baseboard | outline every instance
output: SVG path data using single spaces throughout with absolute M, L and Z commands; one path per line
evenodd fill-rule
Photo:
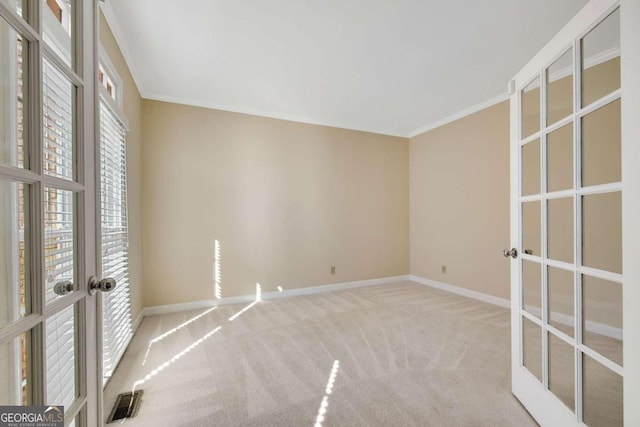
M 144 317 L 144 311 L 145 310 L 141 309 L 138 315 L 134 320 L 132 324 L 132 328 L 133 334 L 135 334 L 139 327 Z
M 470 298 L 506 308 L 510 308 L 510 300 L 479 292 L 456 286 L 443 283 L 413 275 L 409 275 L 409 280 L 421 284 Z
M 510 309 L 511 305 L 510 300 L 497 297 L 480 292 L 439 282 L 414 275 L 409 275 L 409 280 L 421 284 L 484 302 Z M 589 321 L 585 321 L 585 329 L 596 334 L 613 338 L 618 340 L 622 340 L 624 330 L 597 322 Z M 551 312 L 551 319 L 562 324 L 573 326 L 573 317 L 557 312 Z M 526 307 L 528 311 L 540 317 L 540 310 L 532 307 Z
M 282 292 L 270 292 L 262 293 L 261 299 L 266 300 L 278 298 L 307 295 L 343 290 L 351 289 L 368 286 L 372 286 L 388 284 L 410 280 L 410 275 L 402 275 L 382 278 L 331 284 L 282 290 Z M 242 296 L 229 297 L 218 299 L 196 301 L 184 303 L 157 306 L 145 307 L 142 311 L 143 316 L 151 316 L 186 311 L 209 308 L 213 306 L 249 303 L 256 300 L 255 295 L 246 295 Z

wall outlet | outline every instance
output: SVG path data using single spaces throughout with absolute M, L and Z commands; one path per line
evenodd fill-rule
M 331 267 L 330 271 L 332 275 L 335 274 L 336 270 L 336 267 L 335 266 L 331 266 Z
M 447 273 L 447 267 L 446 265 L 442 265 L 441 268 L 441 272 L 445 274 Z

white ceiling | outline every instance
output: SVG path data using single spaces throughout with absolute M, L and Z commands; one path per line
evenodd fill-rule
M 106 15 L 127 60 L 143 97 L 299 121 L 408 137 L 451 115 L 505 93 L 508 81 L 586 4 L 585 0 L 277 0 L 107 0 Z

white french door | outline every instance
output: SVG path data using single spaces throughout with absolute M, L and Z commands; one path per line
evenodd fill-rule
M 99 355 L 97 337 L 96 298 L 89 291 L 88 278 L 96 273 L 96 50 L 97 3 L 92 0 L 0 0 L 0 334 L 0 405 L 65 405 L 65 425 L 100 425 L 98 400 L 101 383 L 98 379 Z
M 640 425 L 640 412 L 631 399 L 638 398 L 640 348 L 636 336 L 640 331 L 640 317 L 636 314 L 640 284 L 639 260 L 638 219 L 640 133 L 636 124 L 629 122 L 630 117 L 640 118 L 640 101 L 631 98 L 631 86 L 640 87 L 640 40 L 636 28 L 640 27 L 638 1 L 592 0 L 511 82 L 511 250 L 504 253 L 511 258 L 512 306 L 512 391 L 542 426 L 586 425 L 597 426 Z

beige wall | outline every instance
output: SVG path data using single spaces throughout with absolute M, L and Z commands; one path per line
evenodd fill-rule
M 141 194 L 142 186 L 142 159 L 141 155 L 142 135 L 142 99 L 115 39 L 102 13 L 100 13 L 100 42 L 123 82 L 123 111 L 129 122 L 129 130 L 126 135 L 127 153 L 127 160 L 129 233 L 129 261 L 132 314 L 134 320 L 142 309 L 142 200 Z
M 509 265 L 499 252 L 509 244 L 509 104 L 505 102 L 411 139 L 410 145 L 411 207 L 411 274 L 508 299 L 510 295 Z M 617 101 L 587 116 L 583 123 L 582 146 L 584 186 L 620 181 L 620 102 Z M 621 273 L 621 205 L 619 192 L 607 195 L 588 196 L 584 202 L 583 223 L 584 261 L 586 265 Z M 550 200 L 548 207 L 548 257 L 573 264 L 573 198 Z M 573 188 L 573 135 L 571 126 L 566 126 L 550 134 L 547 144 L 549 192 Z M 596 279 L 585 279 L 585 316 L 589 320 L 619 328 L 621 324 L 621 287 L 610 284 L 594 286 Z M 584 80 L 590 92 L 602 96 L 619 87 L 619 59 L 614 59 L 588 69 Z M 559 271 L 550 271 L 549 289 L 552 311 L 573 316 L 573 279 L 564 277 Z M 541 254 L 541 215 L 540 202 L 526 202 L 523 207 L 523 249 L 530 249 L 536 256 Z M 526 195 L 540 194 L 540 147 L 538 139 L 523 147 L 523 187 Z M 541 301 L 541 271 L 538 264 L 524 262 L 523 281 L 525 304 L 539 314 Z M 549 108 L 557 119 L 567 117 L 572 100 L 571 77 L 552 82 Z M 539 128 L 539 112 L 539 89 L 534 89 L 525 95 L 525 127 L 530 135 Z M 447 273 L 442 273 L 441 265 L 447 265 Z
M 145 100 L 143 104 L 143 175 L 144 307 L 214 298 L 214 246 L 217 239 L 221 248 L 221 294 L 225 297 L 253 294 L 258 281 L 264 292 L 275 291 L 278 285 L 286 289 L 408 274 L 409 266 L 408 221 L 408 139 L 270 119 L 175 104 Z M 330 275 L 330 266 L 336 266 L 336 275 Z
M 509 264 L 500 252 L 509 245 L 509 111 L 508 101 L 499 104 L 410 139 L 410 218 L 411 274 L 503 298 L 510 298 Z M 442 274 L 441 265 L 447 265 L 447 272 Z
M 124 110 L 132 126 L 127 136 L 128 151 L 132 300 L 134 317 L 142 307 L 214 298 L 213 270 L 215 240 L 221 242 L 222 297 L 252 294 L 258 281 L 266 293 L 278 287 L 293 288 L 405 274 L 411 274 L 509 299 L 509 265 L 500 254 L 509 243 L 509 125 L 507 101 L 411 139 L 405 139 L 269 119 L 141 99 L 111 32 L 101 15 L 101 42 L 125 82 Z M 571 169 L 562 166 L 570 156 L 570 133 L 557 132 L 558 143 L 551 141 L 550 166 L 554 171 L 549 183 L 570 180 Z M 584 89 L 599 95 L 611 90 L 598 82 L 615 86 L 620 80 L 605 77 L 619 75 L 619 60 L 613 60 L 588 70 Z M 572 82 L 565 78 L 553 83 L 550 109 L 557 118 L 567 114 Z M 599 123 L 613 121 L 620 111 L 610 111 L 587 124 L 593 146 L 609 134 Z M 619 160 L 619 147 L 584 159 L 595 177 L 610 168 L 592 164 Z M 559 230 L 571 230 L 558 221 L 571 217 L 556 209 Z M 570 295 L 558 294 L 561 301 L 570 301 Z M 533 227 L 524 233 L 540 236 Z M 606 262 L 618 259 L 613 250 Z M 526 116 L 528 125 L 540 118 Z M 524 170 L 537 171 L 539 162 Z M 329 274 L 332 265 L 337 266 L 336 275 Z M 610 236 L 605 229 L 595 231 Z

